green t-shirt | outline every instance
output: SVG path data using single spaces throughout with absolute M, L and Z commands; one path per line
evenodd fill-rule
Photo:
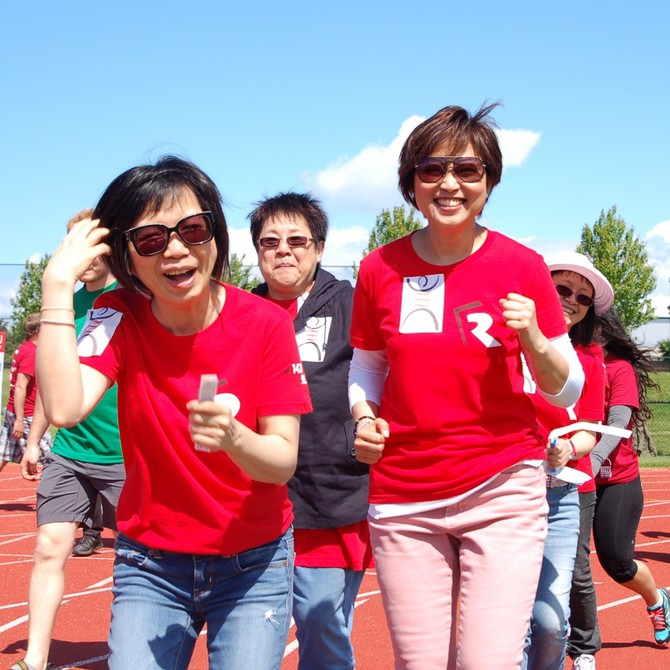
M 115 384 L 105 394 L 99 403 L 87 418 L 75 426 L 58 430 L 54 443 L 53 452 L 70 459 L 89 463 L 114 464 L 123 462 L 118 425 L 117 402 L 117 388 Z M 109 286 L 97 291 L 87 291 L 85 285 L 74 294 L 74 304 L 76 331 L 78 335 L 84 325 L 88 312 L 99 295 L 116 287 L 116 281 Z

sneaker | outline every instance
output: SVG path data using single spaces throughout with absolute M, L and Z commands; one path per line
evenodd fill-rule
M 99 535 L 85 535 L 82 538 L 76 545 L 73 550 L 73 554 L 77 556 L 89 556 L 94 553 L 94 551 L 103 547 L 103 543 Z
M 654 630 L 654 635 L 656 643 L 665 647 L 670 640 L 670 603 L 668 593 L 664 588 L 659 589 L 662 602 L 658 607 L 652 609 L 648 607 L 647 611 L 652 623 Z
M 574 659 L 573 670 L 596 670 L 596 665 L 595 656 L 588 654 L 584 654 L 579 656 Z

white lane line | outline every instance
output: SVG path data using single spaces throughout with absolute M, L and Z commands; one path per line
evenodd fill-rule
M 617 601 L 598 606 L 597 610 L 600 611 L 608 609 L 629 603 L 638 600 L 642 600 L 641 596 L 637 594 Z M 669 589 L 670 586 L 666 586 L 665 589 Z

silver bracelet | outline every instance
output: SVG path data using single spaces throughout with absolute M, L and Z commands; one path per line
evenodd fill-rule
M 354 437 L 357 437 L 360 428 L 362 428 L 375 422 L 375 417 L 369 415 L 361 416 L 361 417 L 354 421 Z M 362 426 L 360 424 L 364 422 Z
M 71 327 L 75 330 L 75 325 L 73 322 L 56 320 L 40 319 L 40 325 L 57 325 Z

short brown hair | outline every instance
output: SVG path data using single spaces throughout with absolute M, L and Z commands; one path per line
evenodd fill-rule
M 30 338 L 39 332 L 40 326 L 40 313 L 31 313 L 25 318 L 23 326 L 26 338 Z
M 80 211 L 70 218 L 67 224 L 67 230 L 69 231 L 73 225 L 83 220 L 88 219 L 92 219 L 94 212 L 93 208 L 87 208 Z
M 406 202 L 416 208 L 414 189 L 414 179 L 415 167 L 420 160 L 443 148 L 451 155 L 459 155 L 470 143 L 476 154 L 486 166 L 487 187 L 489 194 L 500 181 L 502 172 L 502 155 L 495 132 L 496 125 L 489 113 L 501 103 L 496 103 L 482 106 L 473 116 L 464 108 L 456 106 L 445 107 L 417 126 L 406 140 L 400 153 L 398 170 L 399 180 L 399 188 Z

